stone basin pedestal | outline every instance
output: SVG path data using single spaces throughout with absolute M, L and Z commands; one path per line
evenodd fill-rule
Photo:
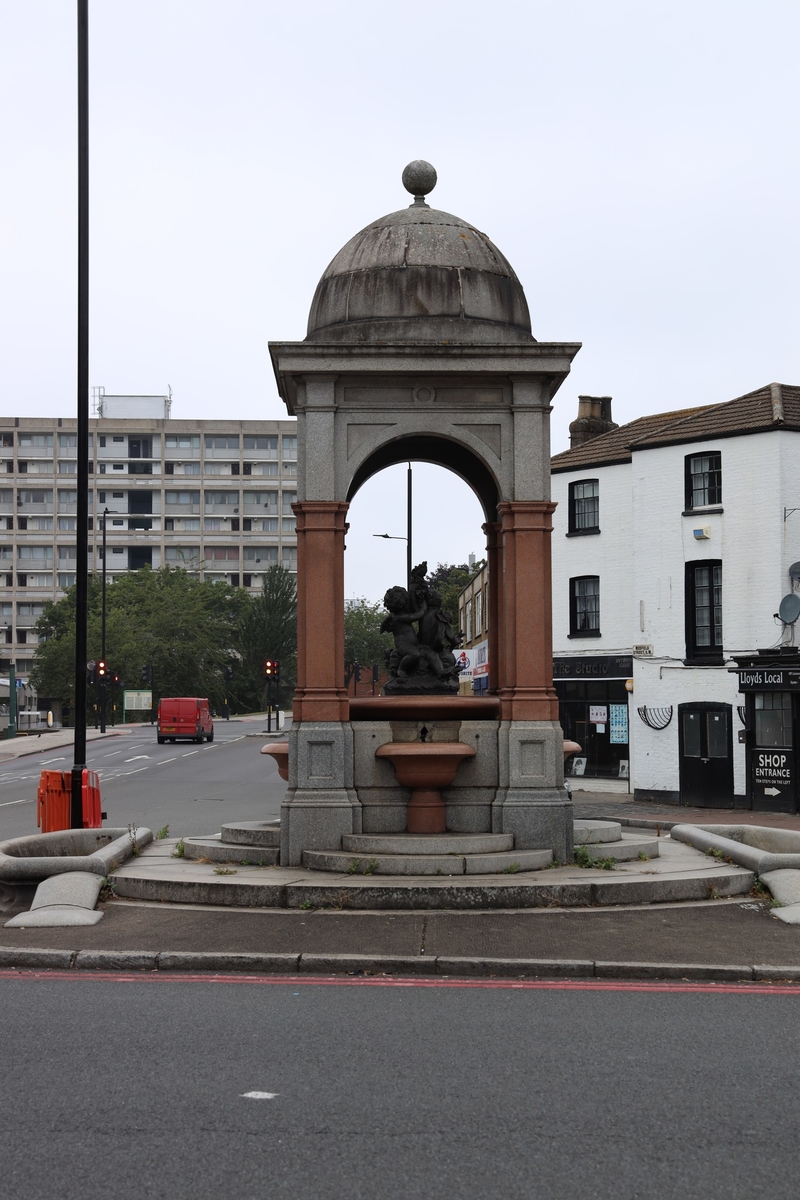
M 412 792 L 408 805 L 407 832 L 421 834 L 438 834 L 446 832 L 446 809 L 440 790 L 452 784 L 461 761 L 474 757 L 476 752 L 473 747 L 459 742 L 393 742 L 379 746 L 375 756 L 388 758 L 394 767 L 398 781 L 402 786 L 411 788 Z

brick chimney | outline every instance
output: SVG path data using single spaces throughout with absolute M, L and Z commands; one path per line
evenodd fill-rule
M 608 396 L 604 397 L 583 396 L 578 397 L 579 402 L 577 418 L 569 425 L 570 439 L 570 449 L 581 445 L 590 440 L 619 427 L 612 419 L 611 414 L 612 397 Z

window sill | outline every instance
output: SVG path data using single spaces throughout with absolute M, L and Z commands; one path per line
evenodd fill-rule
M 722 514 L 725 509 L 721 506 L 710 506 L 708 507 L 700 507 L 692 509 L 687 509 L 682 512 L 682 517 L 694 517 L 718 514 Z
M 601 531 L 599 527 L 594 527 L 580 530 L 568 531 L 565 536 L 568 537 L 575 537 L 584 536 L 599 535 Z
M 567 635 L 569 639 L 598 638 L 602 635 L 600 630 L 574 632 Z
M 688 657 L 683 660 L 684 665 L 690 667 L 694 666 L 713 667 L 723 667 L 726 661 L 721 653 L 718 655 L 694 656 Z

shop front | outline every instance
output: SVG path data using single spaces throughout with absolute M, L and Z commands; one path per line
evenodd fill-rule
M 759 652 L 755 655 L 735 656 L 740 689 L 744 702 L 740 712 L 745 723 L 738 736 L 746 745 L 747 805 L 754 811 L 779 811 L 793 813 L 798 811 L 797 767 L 798 719 L 800 712 L 800 652 L 795 646 Z
M 633 665 L 632 656 L 596 656 L 559 657 L 554 659 L 554 685 L 558 696 L 560 719 L 565 739 L 577 742 L 583 748 L 566 763 L 567 775 L 609 779 L 628 779 L 630 758 L 629 747 L 629 693 L 626 686 L 632 677 Z

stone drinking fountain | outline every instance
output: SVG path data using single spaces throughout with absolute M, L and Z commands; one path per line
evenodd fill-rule
M 427 873 L 448 873 L 456 855 L 462 872 L 529 869 L 573 856 L 572 807 L 563 785 L 563 739 L 553 681 L 551 631 L 549 413 L 579 344 L 539 342 L 533 336 L 525 293 L 511 266 L 488 237 L 469 222 L 427 204 L 437 174 L 431 164 L 416 160 L 402 174 L 414 202 L 362 228 L 335 256 L 318 282 L 304 341 L 269 343 L 279 394 L 297 423 L 298 452 L 296 492 L 298 663 L 288 750 L 288 782 L 280 820 L 280 864 L 341 870 L 364 853 L 378 874 L 401 868 L 402 847 L 432 854 Z M 383 696 L 351 699 L 344 681 L 344 555 L 350 503 L 368 479 L 389 466 L 421 460 L 455 472 L 472 488 L 483 508 L 488 570 L 488 695 L 459 697 L 454 649 L 460 642 L 421 563 L 404 585 L 387 591 L 384 629 L 394 638 Z M 434 507 L 421 519 L 436 524 Z

